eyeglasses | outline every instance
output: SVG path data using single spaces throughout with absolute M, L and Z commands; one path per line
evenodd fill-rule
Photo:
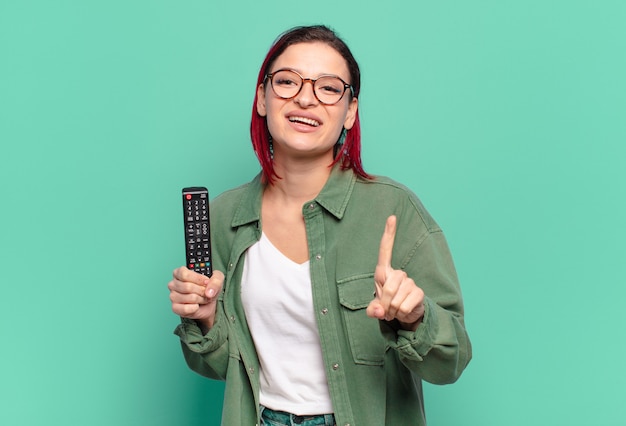
M 332 105 L 338 103 L 342 98 L 345 93 L 346 89 L 350 88 L 352 96 L 354 96 L 354 90 L 352 86 L 336 76 L 332 75 L 323 75 L 315 79 L 305 78 L 295 71 L 290 69 L 280 69 L 273 73 L 267 74 L 265 78 L 270 80 L 273 91 L 279 97 L 283 99 L 291 99 L 295 97 L 300 93 L 305 82 L 310 82 L 313 87 L 313 92 L 317 100 L 321 103 L 327 105 Z

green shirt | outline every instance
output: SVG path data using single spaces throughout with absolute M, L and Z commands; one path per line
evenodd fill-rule
M 425 425 L 421 380 L 443 385 L 456 381 L 471 358 L 471 345 L 464 326 L 463 303 L 456 273 L 443 233 L 413 193 L 405 187 L 385 177 L 365 180 L 335 166 L 328 181 L 318 196 L 302 207 L 310 256 L 310 269 L 314 308 L 320 336 L 324 364 L 337 425 L 378 426 Z M 194 321 L 183 319 L 175 332 L 181 339 L 183 352 L 189 367 L 201 375 L 226 382 L 225 388 L 222 424 L 228 426 L 259 425 L 259 361 L 246 321 L 240 295 L 241 280 L 246 250 L 261 237 L 261 205 L 263 186 L 259 175 L 252 182 L 222 194 L 210 203 L 213 266 L 226 275 L 213 328 L 204 336 Z M 397 215 L 397 229 L 391 267 L 404 270 L 425 292 L 425 317 L 415 332 L 399 330 L 396 324 L 369 318 L 364 311 L 373 298 L 374 284 L 373 279 L 380 243 L 387 217 Z

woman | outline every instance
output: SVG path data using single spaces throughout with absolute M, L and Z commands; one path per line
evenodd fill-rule
M 270 49 L 259 74 L 251 128 L 253 145 L 262 167 L 260 175 L 248 184 L 222 194 L 211 203 L 211 220 L 214 274 L 210 279 L 182 267 L 174 271 L 169 287 L 173 311 L 183 318 L 177 330 L 188 366 L 205 377 L 226 380 L 223 425 L 395 425 L 425 425 L 421 380 L 442 384 L 456 381 L 471 358 L 471 347 L 464 325 L 462 299 L 454 267 L 442 232 L 412 192 L 388 178 L 367 176 L 361 165 L 358 108 L 360 77 L 358 65 L 344 42 L 325 26 L 298 27 L 282 35 Z

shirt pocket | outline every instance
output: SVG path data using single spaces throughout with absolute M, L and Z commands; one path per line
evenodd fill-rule
M 342 306 L 341 310 L 350 347 L 355 363 L 369 365 L 382 365 L 386 349 L 386 343 L 381 333 L 378 319 L 367 317 L 366 308 L 373 299 L 374 283 L 373 274 L 366 274 L 337 280 L 339 300 Z

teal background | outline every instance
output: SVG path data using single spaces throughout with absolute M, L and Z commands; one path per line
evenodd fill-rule
M 170 309 L 166 285 L 173 269 L 184 262 L 179 190 L 186 185 L 207 185 L 213 195 L 250 180 L 259 170 L 249 142 L 248 127 L 257 70 L 275 35 L 296 24 L 327 23 L 346 39 L 360 63 L 363 75 L 361 110 L 364 166 L 369 172 L 388 175 L 412 187 L 445 230 L 457 264 L 466 303 L 468 328 L 474 344 L 474 358 L 460 380 L 452 386 L 425 386 L 427 413 L 430 425 L 626 425 L 626 350 L 623 307 L 626 296 L 626 166 L 626 3 L 622 1 L 546 1 L 366 2 L 359 0 L 302 2 L 172 1 L 23 1 L 0 2 L 0 233 L 1 299 L 0 425 L 215 425 L 221 416 L 222 384 L 202 379 L 187 369 L 172 331 L 178 321 Z

